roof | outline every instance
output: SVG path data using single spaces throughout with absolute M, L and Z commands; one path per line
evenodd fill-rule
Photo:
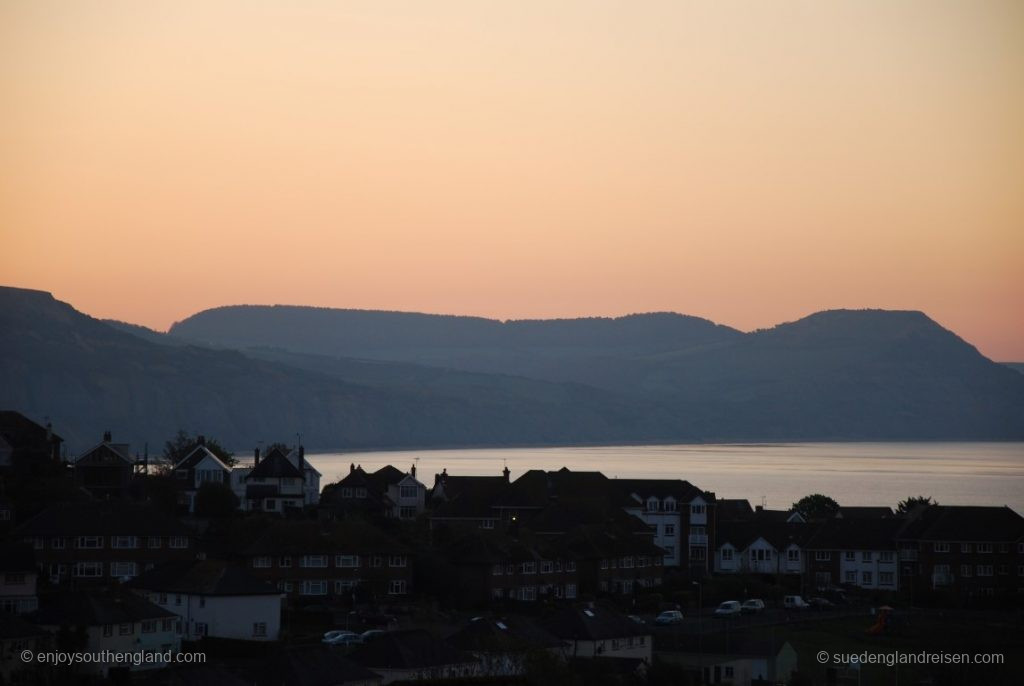
M 777 550 L 782 550 L 791 545 L 804 546 L 816 530 L 816 526 L 800 522 L 791 522 L 772 520 L 756 520 L 719 522 L 715 545 L 720 547 L 728 543 L 738 550 L 743 550 L 760 538 L 764 539 Z
M 185 469 L 193 469 L 199 465 L 204 459 L 209 458 L 213 460 L 224 470 L 230 472 L 231 468 L 226 464 L 204 445 L 197 445 L 193 450 L 174 466 L 174 470 Z
M 341 655 L 337 651 L 325 646 L 314 645 L 288 647 L 273 655 L 262 664 L 259 671 L 255 676 L 255 683 L 259 686 L 280 686 L 284 684 L 291 686 L 335 686 L 342 684 L 357 682 L 381 682 L 382 678 L 354 661 Z
M 0 410 L 0 433 L 14 449 L 30 449 L 43 448 L 50 450 L 45 444 L 50 441 L 62 442 L 62 438 L 43 426 L 29 419 L 19 412 L 10 410 Z
M 571 640 L 598 640 L 645 635 L 650 635 L 650 630 L 638 624 L 608 605 L 601 603 L 593 603 L 583 606 L 561 608 L 539 621 L 540 625 L 552 634 L 562 639 Z
M 894 516 L 894 512 L 890 507 L 882 506 L 840 506 L 840 507 L 835 517 L 846 519 L 876 519 L 889 518 Z
M 341 521 L 286 520 L 270 523 L 249 543 L 242 547 L 241 553 L 245 555 L 295 555 L 318 554 L 365 554 L 370 553 L 403 554 L 407 547 L 368 523 L 346 519 Z
M 246 477 L 246 480 L 257 478 L 294 478 L 305 479 L 305 475 L 296 466 L 280 449 L 275 448 L 271 451 L 255 465 Z
M 530 650 L 563 647 L 566 643 L 531 620 L 524 617 L 477 617 L 447 639 L 450 645 L 458 649 L 473 652 L 525 652 Z
M 747 499 L 717 499 L 716 504 L 717 521 L 721 522 L 752 518 L 755 512 Z
M 432 516 L 439 518 L 497 518 L 497 512 L 494 507 L 509 488 L 509 484 L 503 476 L 452 476 L 442 474 L 437 475 L 433 495 L 431 499 Z
M 652 496 L 661 499 L 672 497 L 681 502 L 688 503 L 697 497 L 701 497 L 707 500 L 709 496 L 688 481 L 676 479 L 616 479 L 611 481 L 614 488 L 632 495 L 638 495 L 643 503 Z
M 807 549 L 852 550 L 894 550 L 896 535 L 904 524 L 901 520 L 893 518 L 883 519 L 855 519 L 837 519 L 827 520 L 817 527 L 815 533 L 807 544 Z
M 477 662 L 474 657 L 451 646 L 422 629 L 388 632 L 359 647 L 350 655 L 351 659 L 367 667 L 411 670 L 449 665 L 456 665 Z
M 243 568 L 218 560 L 186 560 L 166 563 L 144 573 L 130 582 L 131 587 L 153 591 L 221 596 L 254 595 L 280 595 L 279 591 L 269 584 L 252 576 Z
M 48 536 L 109 535 L 168 536 L 190 535 L 190 531 L 179 521 L 146 504 L 113 500 L 59 505 L 48 509 L 18 527 L 14 533 L 20 536 Z
M 134 464 L 135 460 L 131 455 L 130 450 L 130 445 L 125 443 L 113 443 L 109 441 L 103 441 L 78 456 L 75 460 L 75 465 L 93 463 L 102 463 L 107 461 L 107 458 L 115 458 L 129 464 Z
M 1009 507 L 957 506 L 932 505 L 921 509 L 911 516 L 896 538 L 941 541 L 1001 541 L 1008 542 L 1020 540 L 1024 535 L 1024 518 Z
M 144 620 L 177 617 L 174 613 L 158 606 L 138 595 L 122 591 L 109 590 L 104 592 L 64 592 L 48 596 L 41 596 L 41 608 L 30 616 L 33 621 L 39 624 L 48 626 L 61 625 L 74 625 L 89 626 L 126 623 Z

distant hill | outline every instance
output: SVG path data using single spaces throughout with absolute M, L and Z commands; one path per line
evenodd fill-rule
M 1005 362 L 1004 365 L 1020 373 L 1024 374 L 1024 363 L 1020 362 Z
M 136 326 L 95 320 L 42 292 L 0 287 L 0 408 L 16 409 L 38 419 L 49 415 L 60 434 L 81 447 L 106 430 L 156 451 L 179 428 L 204 432 L 241 451 L 259 441 L 288 440 L 299 431 L 309 449 L 385 447 L 762 440 L 1024 440 L 1024 376 L 987 358 L 920 312 L 828 311 L 747 335 L 702 319 L 663 313 L 608 319 L 501 322 L 479 318 L 291 307 L 232 307 L 206 311 L 172 327 L 169 335 Z

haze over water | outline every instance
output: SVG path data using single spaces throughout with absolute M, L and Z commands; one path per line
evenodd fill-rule
M 928 495 L 945 505 L 1006 505 L 1024 514 L 1024 443 L 796 443 L 792 444 L 726 444 L 533 448 L 497 448 L 312 454 L 308 459 L 323 473 L 322 484 L 330 483 L 346 475 L 352 462 L 370 471 L 390 463 L 405 471 L 418 459 L 418 478 L 429 487 L 433 485 L 433 475 L 446 468 L 451 475 L 498 475 L 506 463 L 513 479 L 530 469 L 556 470 L 564 466 L 572 470 L 600 470 L 610 478 L 679 478 L 716 493 L 719 498 L 747 498 L 754 506 L 764 500 L 770 509 L 784 509 L 808 493 L 820 492 L 835 498 L 841 505 L 895 505 L 909 495 Z

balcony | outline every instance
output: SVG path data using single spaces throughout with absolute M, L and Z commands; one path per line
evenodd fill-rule
M 708 543 L 708 536 L 705 534 L 689 534 L 689 544 L 699 546 L 706 546 Z

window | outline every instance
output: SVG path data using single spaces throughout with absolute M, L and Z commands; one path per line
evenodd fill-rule
M 326 568 L 328 564 L 326 555 L 305 555 L 300 560 L 300 567 L 307 568 Z
M 170 632 L 173 628 L 173 619 L 163 619 L 162 621 L 161 630 L 165 632 Z
M 553 569 L 553 563 L 550 561 L 541 561 L 540 566 L 540 574 L 548 574 L 552 573 Z
M 576 560 L 567 560 L 565 568 L 567 572 L 576 572 Z
M 972 565 L 961 565 L 960 572 L 962 577 L 972 577 Z
M 855 561 L 856 555 L 857 554 L 853 551 L 847 551 L 844 553 L 844 557 L 846 561 Z
M 971 553 L 973 548 L 972 543 L 961 543 L 961 548 L 960 546 L 961 553 Z
M 993 545 L 990 543 L 977 543 L 977 552 L 983 554 L 991 554 L 993 551 Z
M 145 620 L 141 622 L 141 633 L 154 633 L 156 630 L 156 622 L 153 620 Z
M 176 606 L 180 606 L 182 605 L 182 601 L 183 599 L 181 594 L 176 594 L 175 597 L 175 604 Z
M 344 487 L 340 490 L 342 490 L 342 497 L 345 498 L 351 498 L 353 494 L 352 488 L 350 487 Z
M 113 624 L 103 624 L 103 637 L 111 637 L 113 634 Z
M 753 562 L 757 562 L 768 561 L 772 559 L 772 551 L 768 549 L 759 548 L 750 550 L 750 560 Z
M 158 603 L 162 605 L 166 605 L 168 601 L 168 597 L 167 593 L 160 593 L 158 599 Z
M 652 497 L 647 500 L 646 507 L 647 511 L 651 512 L 655 512 L 659 510 L 659 502 L 657 498 Z
M 173 549 L 182 549 L 188 547 L 188 537 L 178 536 L 174 537 L 171 537 L 169 543 L 169 547 Z
M 416 485 L 410 484 L 405 484 L 400 487 L 400 497 L 404 499 L 414 499 L 418 497 L 418 489 Z
M 621 561 L 621 567 L 625 569 L 626 568 L 634 568 L 635 561 L 633 557 L 623 557 Z
M 157 549 L 161 548 L 161 537 L 149 537 L 147 545 L 151 549 Z
M 73 576 L 81 578 L 90 578 L 101 577 L 103 574 L 103 563 L 99 562 L 79 562 L 74 565 L 73 572 Z
M 416 507 L 412 506 L 401 506 L 399 509 L 399 518 L 404 519 L 414 519 L 417 513 L 416 511 Z
M 577 597 L 577 592 L 575 584 L 566 584 L 565 589 L 565 597 L 568 599 L 573 599 Z
M 495 525 L 495 520 L 491 519 L 484 519 L 480 520 L 479 527 L 482 529 L 494 529 Z
M 292 558 L 289 556 L 284 556 L 279 558 L 279 567 L 284 568 L 292 568 Z
M 850 584 L 856 583 L 856 571 L 846 571 L 844 574 L 844 582 L 847 583 L 852 583 Z
M 522 601 L 536 601 L 536 588 L 533 586 L 524 586 L 519 588 L 518 599 Z
M 520 574 L 536 574 L 536 563 L 532 561 L 528 562 L 524 562 L 520 564 Z
M 675 536 L 675 524 L 664 524 L 664 536 L 669 537 Z
M 721 549 L 721 559 L 724 561 L 731 561 L 733 558 L 733 548 L 726 547 Z
M 873 585 L 873 573 L 869 571 L 863 571 L 861 581 L 863 585 Z
M 65 548 L 65 538 L 53 538 L 51 542 L 52 548 L 60 550 Z
M 133 623 L 123 623 L 119 625 L 119 635 L 131 635 L 133 632 Z
M 500 588 L 492 588 L 492 598 L 496 600 L 504 599 L 505 595 L 504 593 L 504 589 Z
M 195 626 L 195 635 L 200 636 L 206 636 L 208 632 L 208 625 L 205 623 L 197 622 Z
M 79 536 L 76 541 L 76 547 L 80 549 L 98 549 L 103 547 L 103 538 L 99 536 Z
M 706 513 L 706 504 L 691 504 L 691 515 L 702 515 Z
M 115 549 L 134 549 L 138 547 L 138 541 L 137 537 L 131 536 L 116 536 L 111 538 L 111 547 Z
M 800 549 L 791 548 L 787 550 L 787 561 L 792 562 L 800 562 Z
M 390 580 L 388 588 L 388 595 L 404 595 L 407 591 L 406 580 Z
M 389 567 L 396 568 L 401 568 L 407 566 L 407 560 L 406 556 L 397 555 L 399 556 L 391 555 L 393 556 L 389 556 Z
M 198 600 L 199 602 L 199 608 L 205 608 L 206 604 L 206 597 L 204 596 L 199 596 Z
M 730 666 L 724 666 L 723 671 L 724 677 L 730 679 L 734 676 L 734 668 Z
M 669 497 L 664 501 L 663 506 L 663 511 L 668 512 L 676 512 L 676 502 L 673 498 Z
M 879 572 L 879 585 L 888 586 L 894 585 L 894 573 L 890 572 Z
M 938 553 L 948 553 L 950 549 L 949 543 L 937 541 L 933 543 L 933 552 Z
M 335 558 L 335 563 L 336 567 L 345 568 L 358 568 L 360 565 L 360 560 L 358 555 L 337 555 Z
M 271 562 L 271 558 L 267 556 L 262 556 L 258 557 L 253 557 L 253 568 L 270 568 L 272 564 Z
M 873 562 L 873 553 L 870 551 L 862 551 L 861 558 L 862 562 Z
M 1009 572 L 1009 566 L 1007 565 L 998 565 L 997 569 L 997 573 L 1000 575 L 1007 575 Z
M 993 576 L 993 565 L 978 565 L 976 569 L 977 576 L 982 577 L 989 577 Z
M 383 566 L 383 557 L 379 555 L 373 555 L 371 558 L 371 567 L 378 568 Z
M 367 498 L 367 489 L 364 487 L 358 487 L 354 489 L 354 496 L 357 498 Z
M 890 551 L 884 551 L 879 553 L 879 561 L 882 563 L 890 563 L 894 562 L 895 558 L 894 552 Z
M 110 566 L 110 575 L 113 577 L 132 577 L 137 576 L 137 564 L 133 562 L 113 562 Z
M 262 622 L 257 622 L 253 624 L 253 637 L 266 637 L 267 633 L 267 627 L 266 623 Z
M 830 551 L 815 551 L 815 561 L 831 561 L 831 555 Z
M 301 595 L 327 595 L 327 582 L 322 580 L 306 580 L 302 582 L 302 586 Z
M 691 561 L 702 561 L 706 559 L 706 548 L 702 546 L 693 546 L 689 548 L 690 552 L 690 557 Z

